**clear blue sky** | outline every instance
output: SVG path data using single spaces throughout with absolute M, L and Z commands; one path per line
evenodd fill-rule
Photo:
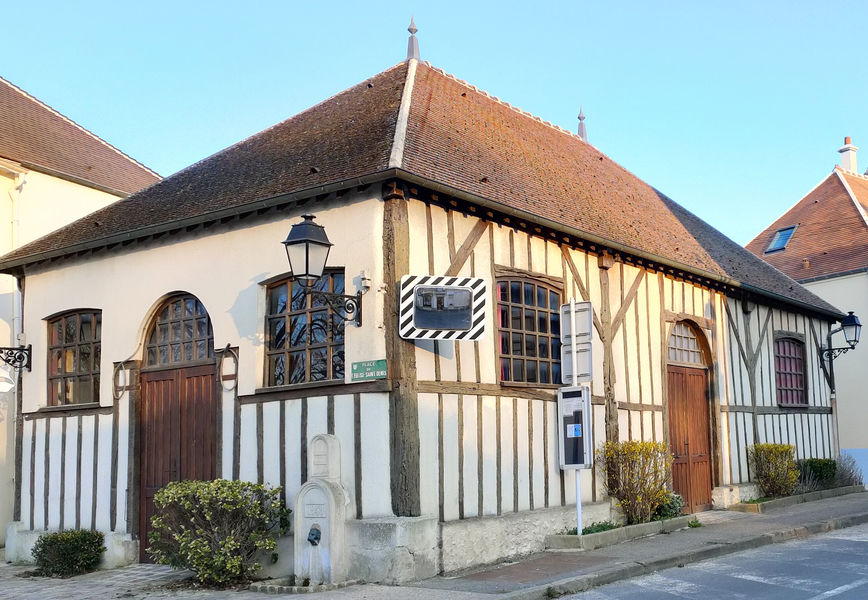
M 605 153 L 743 245 L 824 178 L 840 160 L 837 151 L 847 134 L 861 147 L 860 171 L 868 167 L 868 1 L 706 1 L 424 2 L 201 1 L 83 2 L 31 2 L 6 11 L 0 46 L 4 60 L 1 75 L 163 175 L 174 172 L 405 59 L 409 16 L 415 15 L 422 58 L 523 109 L 574 131 L 580 104 L 585 108 L 589 140 Z

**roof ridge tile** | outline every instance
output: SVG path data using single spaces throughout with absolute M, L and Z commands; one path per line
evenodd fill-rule
M 423 64 L 435 72 L 455 81 L 471 90 L 480 94 L 487 98 L 492 100 L 508 109 L 524 116 L 529 117 L 559 132 L 579 140 L 586 144 L 590 145 L 587 141 L 583 140 L 578 134 L 542 118 L 530 112 L 513 105 L 468 82 L 445 70 L 439 67 L 433 66 L 429 61 L 424 61 Z

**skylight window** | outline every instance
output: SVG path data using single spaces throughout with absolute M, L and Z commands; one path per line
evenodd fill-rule
M 785 249 L 796 227 L 797 226 L 792 226 L 780 229 L 775 234 L 771 242 L 765 252 L 768 253 L 778 251 Z

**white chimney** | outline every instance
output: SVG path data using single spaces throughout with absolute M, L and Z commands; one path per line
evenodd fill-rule
M 851 143 L 851 139 L 848 135 L 844 141 L 844 146 L 837 151 L 842 154 L 841 166 L 844 170 L 852 172 L 858 172 L 857 163 L 857 152 L 858 148 Z

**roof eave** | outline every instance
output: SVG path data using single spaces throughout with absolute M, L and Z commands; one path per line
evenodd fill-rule
M 270 197 L 230 208 L 134 230 L 50 251 L 0 262 L 0 273 L 23 276 L 25 267 L 45 261 L 134 241 L 177 230 L 211 223 L 224 219 L 303 200 L 355 186 L 366 185 L 394 177 L 402 179 L 511 216 L 536 222 L 553 230 L 581 238 L 595 244 L 642 259 L 688 273 L 782 303 L 809 311 L 838 321 L 845 315 L 838 311 L 831 311 L 794 299 L 724 276 L 669 259 L 541 217 L 427 178 L 399 168 L 391 168 L 380 171 L 302 190 Z
M 356 186 L 367 185 L 397 176 L 399 172 L 394 168 L 351 178 L 332 183 L 265 198 L 229 208 L 171 221 L 153 226 L 140 228 L 74 245 L 4 261 L 0 256 L 0 273 L 21 276 L 25 267 L 49 260 L 61 258 L 84 252 L 92 251 L 119 244 L 132 242 L 177 230 L 209 224 L 220 220 L 292 203 Z
M 766 297 L 772 300 L 810 311 L 837 321 L 846 316 L 839 311 L 829 311 L 817 306 L 794 299 L 724 276 L 669 259 L 599 236 L 541 217 L 435 181 L 417 175 L 403 169 L 398 169 L 400 178 L 464 200 L 485 207 L 519 218 L 533 221 L 551 229 L 584 239 L 592 243 L 681 271 L 689 273 L 754 294 Z

